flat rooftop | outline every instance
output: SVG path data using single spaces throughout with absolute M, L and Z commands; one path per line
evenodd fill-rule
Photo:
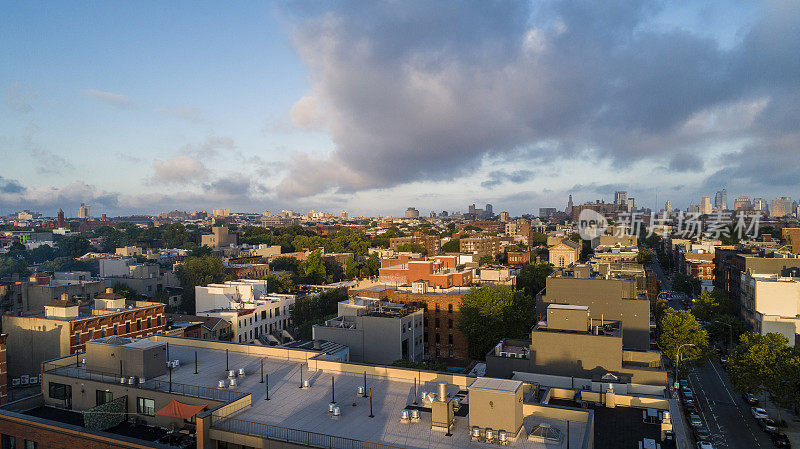
M 460 448 L 465 447 L 486 448 L 487 444 L 470 441 L 468 416 L 456 416 L 455 430 L 451 436 L 431 429 L 431 411 L 422 407 L 420 422 L 400 423 L 401 412 L 415 401 L 413 380 L 390 378 L 379 376 L 367 376 L 367 387 L 372 389 L 374 418 L 370 418 L 370 400 L 357 394 L 357 388 L 364 385 L 363 374 L 342 373 L 314 370 L 314 360 L 309 360 L 309 365 L 284 359 L 258 357 L 231 351 L 227 368 L 231 370 L 245 369 L 246 377 L 237 379 L 237 386 L 227 390 L 252 394 L 252 406 L 216 423 L 211 428 L 265 437 L 275 431 L 266 426 L 252 426 L 245 421 L 392 446 L 412 448 Z M 169 343 L 169 360 L 180 360 L 180 367 L 172 370 L 172 382 L 216 389 L 219 381 L 227 379 L 225 351 Z M 528 416 L 522 421 L 528 434 L 534 426 L 545 423 L 566 432 L 567 422 L 562 420 Z M 509 447 L 540 449 L 567 448 L 566 440 L 559 444 L 543 443 L 521 439 L 510 442 Z M 570 424 L 570 448 L 579 448 L 587 425 L 573 420 Z M 518 385 L 516 381 L 483 378 L 479 381 L 503 390 Z M 333 419 L 328 412 L 328 405 L 331 401 L 331 378 L 335 385 L 335 399 L 342 415 Z M 417 398 L 423 392 L 433 392 L 437 390 L 435 382 L 424 382 L 418 387 Z M 451 384 L 447 387 L 448 396 L 463 397 L 468 391 Z M 81 377 L 83 368 L 59 368 L 57 373 Z M 263 359 L 264 374 L 268 375 L 270 400 L 266 400 L 266 383 L 260 383 L 260 367 Z M 162 385 L 169 380 L 168 374 L 147 380 L 145 388 L 158 381 Z M 301 370 L 304 380 L 310 380 L 310 387 L 306 389 L 299 388 Z M 198 356 L 198 374 L 194 374 L 194 354 Z M 467 395 L 462 402 L 468 405 L 469 399 Z

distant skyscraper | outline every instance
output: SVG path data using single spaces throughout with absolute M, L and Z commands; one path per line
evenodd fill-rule
M 78 210 L 78 218 L 81 219 L 87 219 L 91 217 L 91 206 L 81 203 L 81 204 Z
M 714 210 L 727 210 L 727 192 L 725 188 L 721 190 L 716 192 L 715 196 L 714 205 Z
M 762 198 L 754 198 L 753 201 L 753 209 L 757 211 L 761 211 L 766 212 L 768 209 L 768 205 L 766 200 Z
M 748 210 L 754 207 L 751 203 L 749 197 L 745 195 L 741 195 L 735 199 L 734 204 L 734 211 L 743 210 Z
M 772 200 L 770 206 L 770 217 L 777 218 L 785 216 L 790 214 L 793 212 L 792 207 L 792 201 L 791 197 L 780 197 Z
M 573 201 L 572 195 L 570 193 L 566 209 L 566 213 L 568 214 L 572 214 L 572 210 L 574 206 Z
M 492 205 L 487 203 L 484 210 L 485 216 L 489 218 L 493 217 L 493 207 Z
M 699 213 L 704 215 L 711 214 L 713 210 L 713 208 L 711 204 L 710 198 L 706 196 L 703 196 L 698 206 Z
M 628 198 L 626 197 L 627 210 L 630 211 L 634 211 L 635 209 L 635 198 Z
M 405 218 L 419 218 L 419 211 L 413 207 L 409 207 L 405 212 Z
M 616 191 L 615 194 L 614 200 L 614 204 L 620 205 L 627 206 L 628 202 L 628 195 L 627 191 Z
M 668 199 L 665 204 L 665 211 L 669 213 L 670 212 L 672 212 L 672 206 L 670 201 Z
M 502 222 L 508 222 L 510 218 L 510 214 L 508 212 L 504 211 L 499 214 L 499 220 Z

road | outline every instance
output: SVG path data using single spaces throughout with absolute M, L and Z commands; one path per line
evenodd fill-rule
M 702 368 L 692 367 L 688 380 L 694 392 L 700 416 L 711 434 L 714 448 L 737 449 L 766 449 L 774 447 L 766 433 L 761 430 L 750 412 L 750 406 L 746 404 L 739 394 L 734 391 L 725 372 L 716 360 L 708 360 Z M 662 291 L 671 289 L 671 283 L 661 268 L 659 263 L 655 262 L 652 268 L 658 277 Z M 678 310 L 683 309 L 682 298 L 673 294 L 673 298 L 668 305 Z M 694 442 L 687 445 L 681 443 L 681 447 L 694 447 Z

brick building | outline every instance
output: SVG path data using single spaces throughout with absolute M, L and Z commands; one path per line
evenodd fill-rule
M 460 252 L 465 253 L 473 253 L 481 255 L 487 255 L 494 257 L 501 252 L 502 243 L 502 239 L 498 237 L 480 236 L 482 237 L 472 237 L 460 239 Z
M 7 354 L 7 334 L 0 334 L 0 405 L 5 404 L 8 400 L 8 377 Z
M 399 246 L 406 244 L 418 244 L 425 248 L 427 254 L 432 255 L 437 254 L 441 246 L 439 237 L 433 235 L 422 234 L 418 235 L 405 237 L 396 237 L 390 239 L 390 249 L 397 251 Z
M 348 293 L 353 296 L 376 298 L 393 302 L 416 305 L 423 308 L 425 332 L 424 337 L 425 353 L 429 358 L 437 360 L 446 359 L 465 360 L 469 358 L 467 337 L 457 328 L 460 317 L 460 302 L 466 291 L 460 292 L 430 293 L 415 293 L 393 289 L 376 290 L 352 290 Z
M 431 287 L 447 289 L 456 286 L 468 286 L 473 282 L 472 270 L 459 270 L 457 266 L 459 259 L 455 256 L 438 256 L 433 259 L 421 260 L 413 260 L 405 256 L 391 259 L 381 259 L 382 266 L 379 270 L 379 275 L 382 282 L 392 283 L 405 286 L 417 281 L 427 281 Z
M 145 301 L 126 301 L 124 297 L 109 290 L 105 293 L 97 295 L 93 305 L 80 305 L 66 295 L 62 299 L 53 301 L 40 310 L 18 316 L 4 315 L 2 319 L 4 332 L 8 334 L 7 347 L 11 356 L 8 362 L 8 375 L 13 378 L 25 375 L 38 375 L 42 361 L 83 351 L 88 340 L 113 335 L 138 338 L 162 332 L 165 324 L 165 304 Z
M 507 253 L 508 259 L 508 265 L 513 266 L 517 266 L 526 265 L 531 262 L 531 253 L 528 251 L 510 251 Z

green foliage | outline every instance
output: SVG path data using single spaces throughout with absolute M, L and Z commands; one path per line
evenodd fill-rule
M 692 344 L 696 346 L 685 346 L 680 351 L 681 361 L 691 358 L 695 359 L 701 356 L 708 348 L 708 334 L 700 325 L 695 318 L 690 312 L 683 310 L 679 311 L 669 308 L 663 314 L 660 321 L 660 335 L 659 344 L 663 354 L 674 362 L 676 359 L 676 354 L 679 348 L 685 344 Z
M 424 255 L 428 253 L 423 246 L 418 243 L 406 243 L 404 244 L 398 245 L 397 250 L 399 252 L 404 252 L 421 253 Z
M 326 283 L 327 275 L 326 267 L 319 251 L 313 251 L 301 265 L 301 283 L 318 285 Z
M 701 289 L 701 281 L 695 277 L 677 272 L 674 276 L 672 286 L 672 290 L 685 293 L 691 298 L 692 298 L 699 294 Z
M 553 264 L 544 263 L 533 264 L 527 265 L 522 267 L 517 277 L 516 283 L 517 289 L 523 290 L 527 294 L 533 296 L 539 293 L 545 287 L 546 279 L 554 270 Z
M 369 256 L 364 264 L 364 267 L 362 275 L 368 277 L 378 276 L 380 267 L 380 260 L 377 255 L 374 253 Z
M 345 265 L 344 276 L 347 279 L 354 279 L 359 277 L 359 265 L 353 256 L 349 256 L 346 261 Z
M 114 284 L 113 289 L 115 293 L 125 296 L 126 300 L 134 301 L 137 300 L 143 300 L 144 298 L 135 291 L 135 290 L 124 284 L 118 282 Z
M 127 398 L 123 396 L 106 403 L 82 412 L 83 418 L 83 425 L 88 429 L 99 431 L 107 430 L 120 424 L 127 418 L 126 411 Z
M 736 311 L 735 307 L 725 292 L 719 289 L 715 289 L 710 293 L 706 291 L 701 293 L 699 297 L 694 302 L 692 312 L 699 320 L 706 321 L 711 321 L 715 315 L 735 315 Z
M 494 258 L 490 255 L 484 255 L 480 257 L 479 261 L 479 265 L 482 266 L 487 265 L 491 265 L 495 262 Z
M 30 273 L 24 260 L 14 258 L 5 256 L 0 256 L 0 277 L 9 276 L 16 273 L 23 277 L 29 275 Z
M 726 344 L 727 345 L 735 344 L 739 339 L 741 335 L 747 331 L 747 324 L 735 315 L 718 313 L 711 316 L 707 321 L 706 329 L 712 341 Z
M 547 235 L 543 233 L 539 232 L 533 232 L 532 234 L 530 243 L 533 246 L 545 245 L 547 242 Z
M 54 239 L 62 255 L 67 257 L 76 258 L 84 255 L 95 250 L 86 238 L 79 236 L 54 236 Z
M 800 387 L 800 358 L 797 351 L 789 346 L 785 336 L 775 333 L 769 333 L 763 336 L 753 332 L 749 332 L 742 335 L 738 344 L 729 358 L 730 376 L 734 389 L 740 392 L 748 392 L 752 393 L 765 392 L 771 401 L 777 405 L 780 421 L 780 408 L 784 407 L 788 408 L 799 403 Z
M 183 288 L 182 302 L 181 306 L 184 311 L 191 313 L 195 313 L 195 286 L 205 286 L 211 283 L 216 283 L 223 282 L 226 278 L 224 266 L 221 259 L 218 257 L 207 255 L 198 257 L 190 257 L 181 265 L 177 269 L 176 274 L 180 281 Z
M 264 278 L 267 282 L 267 290 L 271 293 L 294 293 L 297 289 L 297 284 L 293 275 L 278 275 L 270 273 Z
M 442 245 L 440 249 L 440 254 L 452 253 L 456 252 L 460 252 L 460 239 L 452 239 Z
M 570 235 L 570 240 L 571 240 L 577 243 L 581 243 L 582 241 L 582 239 L 578 233 L 574 232 Z
M 182 224 L 169 224 L 164 227 L 162 233 L 162 239 L 166 247 L 171 248 L 185 248 L 195 243 L 193 237 Z
M 301 266 L 300 261 L 292 257 L 283 256 L 279 256 L 271 259 L 269 263 L 270 270 L 277 271 L 288 271 L 294 273 L 299 273 Z
M 462 297 L 460 305 L 461 318 L 457 327 L 468 337 L 470 358 L 483 359 L 488 351 L 503 338 L 524 338 L 528 336 L 531 328 L 535 322 L 535 305 L 532 298 L 520 291 L 514 291 L 506 286 L 491 285 L 479 288 L 472 288 L 468 294 Z
M 649 248 L 653 248 L 653 249 L 661 247 L 662 239 L 659 235 L 655 234 L 653 234 L 644 239 L 644 241 L 645 245 Z
M 428 371 L 447 372 L 447 367 L 444 362 L 415 362 L 405 359 L 400 359 L 395 361 L 390 365 L 393 366 Z
M 652 249 L 645 247 L 640 246 L 637 257 L 637 261 L 638 263 L 647 265 L 652 263 L 654 257 L 654 253 Z
M 84 271 L 88 271 L 95 275 L 99 272 L 99 270 L 96 265 L 91 262 L 85 261 L 79 261 L 71 257 L 58 257 L 42 265 L 41 268 L 44 271 L 57 272 Z
M 347 299 L 348 297 L 345 291 L 338 289 L 326 291 L 316 295 L 310 295 L 297 298 L 291 312 L 291 318 L 296 328 L 301 339 L 310 339 L 312 336 L 311 328 L 313 324 L 317 324 L 335 317 L 338 311 L 338 303 Z

